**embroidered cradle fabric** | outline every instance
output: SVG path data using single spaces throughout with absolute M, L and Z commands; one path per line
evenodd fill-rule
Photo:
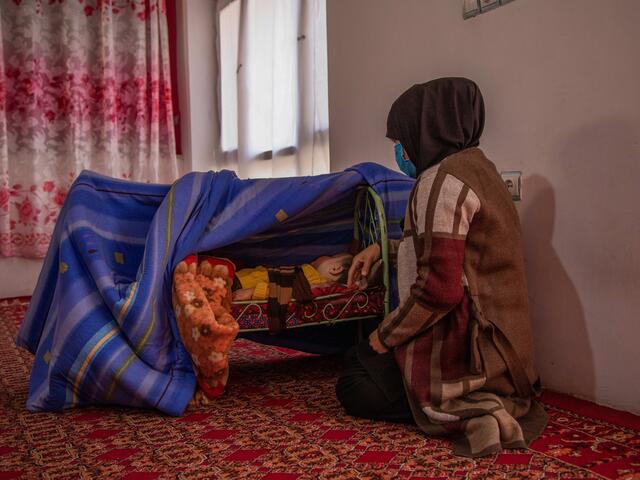
M 374 188 L 384 204 L 390 238 L 400 238 L 399 224 L 413 180 L 376 164 L 360 164 L 343 172 L 312 177 L 241 180 L 228 171 L 188 174 L 171 186 L 142 184 L 110 178 L 84 171 L 73 184 L 61 212 L 31 304 L 16 342 L 35 354 L 27 406 L 29 410 L 55 410 L 88 404 L 105 403 L 155 408 L 172 415 L 181 415 L 194 393 L 195 377 L 190 358 L 181 342 L 171 302 L 171 277 L 176 264 L 193 252 L 215 251 L 225 258 L 224 249 L 239 255 L 249 264 L 298 265 L 348 248 L 353 238 L 353 212 L 356 187 L 367 184 Z
M 316 298 L 309 302 L 290 301 L 287 306 L 285 318 L 285 328 L 290 328 L 312 323 L 327 322 L 332 323 L 356 317 L 382 315 L 384 311 L 384 288 L 376 287 L 365 291 L 345 291 Z M 241 330 L 245 331 L 256 330 L 265 330 L 269 328 L 268 304 L 264 302 L 245 302 L 231 304 L 231 314 L 237 321 Z

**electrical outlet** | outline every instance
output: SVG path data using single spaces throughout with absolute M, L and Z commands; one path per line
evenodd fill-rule
M 501 173 L 501 177 L 504 182 L 514 201 L 520 201 L 522 198 L 522 171 L 506 171 Z

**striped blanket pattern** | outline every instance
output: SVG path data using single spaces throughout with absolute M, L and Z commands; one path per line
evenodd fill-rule
M 400 226 L 413 180 L 376 164 L 364 163 L 338 173 L 310 177 L 241 180 L 232 171 L 189 173 L 171 185 L 143 184 L 114 179 L 86 171 L 81 173 L 71 188 L 56 225 L 54 234 L 30 305 L 16 342 L 36 355 L 31 374 L 27 408 L 32 411 L 52 411 L 95 403 L 154 408 L 171 415 L 182 415 L 193 394 L 196 382 L 190 359 L 181 342 L 171 304 L 171 273 L 179 261 L 191 253 L 205 251 L 232 252 L 247 262 L 266 265 L 299 264 L 346 249 L 353 237 L 353 214 L 356 186 L 369 184 L 379 194 L 385 207 L 390 238 L 400 238 Z

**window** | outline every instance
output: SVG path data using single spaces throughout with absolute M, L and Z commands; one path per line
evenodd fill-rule
M 229 151 L 236 150 L 238 141 L 237 132 L 237 84 L 236 80 L 237 68 L 239 35 L 240 17 L 240 0 L 235 0 L 220 11 L 220 54 L 221 108 L 222 113 L 221 132 L 221 146 L 223 151 Z
M 223 156 L 233 156 L 239 164 L 261 163 L 250 168 L 251 175 L 274 176 L 327 173 L 329 169 L 328 154 L 328 113 L 325 0 L 232 0 L 219 11 L 220 106 L 221 116 L 220 146 Z

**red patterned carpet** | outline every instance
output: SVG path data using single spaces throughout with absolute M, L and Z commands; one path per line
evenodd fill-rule
M 108 408 L 94 408 L 55 414 L 31 414 L 24 409 L 31 355 L 16 348 L 13 342 L 28 299 L 0 300 L 0 479 L 53 478 L 85 479 L 104 478 L 149 479 L 181 478 L 298 480 L 311 479 L 555 479 L 640 479 L 640 417 L 551 393 L 543 398 L 550 414 L 550 423 L 544 434 L 531 448 L 476 460 L 450 456 L 447 441 L 427 438 L 412 427 L 354 419 L 344 415 L 335 399 L 333 385 L 341 363 L 337 358 L 316 357 L 241 341 L 235 346 L 229 392 L 212 407 L 190 409 L 183 418 L 171 418 L 149 411 Z

